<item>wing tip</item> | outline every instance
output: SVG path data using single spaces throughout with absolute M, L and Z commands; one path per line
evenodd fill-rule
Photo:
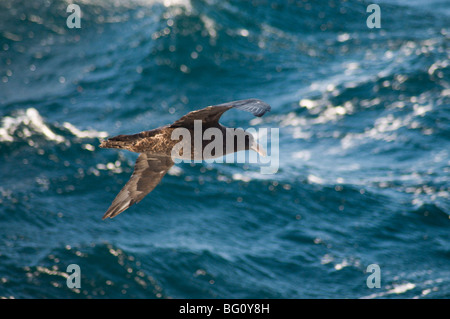
M 106 218 L 110 217 L 110 214 L 107 212 L 103 215 L 102 220 L 108 219 Z
M 104 215 L 103 214 L 102 220 L 104 220 L 108 218 L 112 218 L 116 215 L 111 214 L 113 213 L 108 210 Z
M 109 217 L 109 218 L 113 218 L 121 213 L 127 209 L 135 203 L 131 203 L 131 201 L 127 201 L 129 202 L 115 204 L 113 203 L 109 209 L 108 209 L 104 215 L 103 214 L 102 220 L 104 220 Z
M 250 98 L 248 99 L 241 100 L 229 102 L 222 104 L 220 104 L 224 106 L 229 105 L 238 109 L 244 110 L 251 113 L 255 116 L 257 117 L 261 117 L 267 112 L 271 111 L 271 106 L 263 101 L 259 99 L 255 98 Z
M 104 220 L 108 218 L 112 218 L 111 219 L 118 215 L 122 212 L 124 211 L 119 211 L 117 212 L 107 212 L 103 215 L 102 220 Z

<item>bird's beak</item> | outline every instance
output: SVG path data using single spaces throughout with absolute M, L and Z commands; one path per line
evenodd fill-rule
M 262 146 L 255 142 L 254 141 L 250 148 L 251 150 L 255 151 L 261 155 L 261 156 L 266 157 L 267 155 L 266 151 Z

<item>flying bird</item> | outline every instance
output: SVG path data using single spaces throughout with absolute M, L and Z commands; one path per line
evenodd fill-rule
M 201 160 L 219 157 L 242 150 L 253 150 L 265 157 L 265 150 L 256 142 L 251 134 L 241 129 L 228 128 L 220 124 L 219 120 L 223 113 L 230 109 L 235 108 L 249 112 L 258 117 L 262 116 L 271 109 L 269 105 L 258 99 L 247 99 L 211 106 L 190 112 L 171 124 L 147 131 L 131 135 L 119 135 L 101 142 L 100 148 L 115 148 L 128 150 L 139 154 L 131 177 L 115 198 L 102 219 L 113 218 L 134 204 L 140 201 L 157 186 L 166 173 L 174 164 L 174 159 L 182 159 Z M 222 133 L 221 145 L 224 149 L 214 150 L 209 156 L 205 157 L 203 152 L 209 143 L 214 141 L 201 140 L 201 150 L 199 150 L 194 139 L 195 133 L 194 129 L 198 129 L 198 124 L 201 124 L 201 137 L 206 130 L 211 128 Z M 178 152 L 173 152 L 174 148 L 180 141 L 173 138 L 173 132 L 178 129 L 190 133 L 191 139 L 184 145 L 192 147 L 195 152 L 188 152 L 183 148 Z M 243 143 L 235 143 L 240 137 Z M 229 139 L 230 135 L 234 138 Z

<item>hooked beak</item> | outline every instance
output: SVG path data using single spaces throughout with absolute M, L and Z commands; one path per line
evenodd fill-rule
M 267 155 L 266 151 L 262 146 L 255 142 L 253 142 L 253 143 L 250 147 L 251 150 L 255 151 L 261 155 L 261 156 L 266 157 Z

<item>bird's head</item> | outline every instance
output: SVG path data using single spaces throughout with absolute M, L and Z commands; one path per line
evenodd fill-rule
M 252 150 L 258 153 L 262 156 L 264 157 L 267 155 L 265 150 L 261 145 L 256 142 L 255 138 L 251 133 L 239 128 L 237 129 L 232 129 L 232 131 L 226 133 L 228 134 L 232 134 L 234 139 L 234 151 Z
M 267 154 L 265 149 L 258 143 L 256 141 L 253 135 L 249 133 L 247 133 L 249 137 L 248 140 L 248 150 L 252 150 L 260 154 L 261 156 L 266 157 Z

